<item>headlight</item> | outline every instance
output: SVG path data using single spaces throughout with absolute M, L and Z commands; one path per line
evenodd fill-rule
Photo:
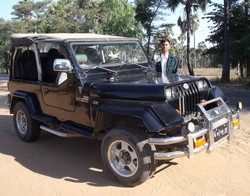
M 193 122 L 189 122 L 187 125 L 188 132 L 189 130 L 191 133 L 195 131 L 195 126 Z
M 242 110 L 243 106 L 242 102 L 238 102 L 236 105 L 236 109 L 238 110 Z
M 196 85 L 197 85 L 199 91 L 204 91 L 208 89 L 209 88 L 207 82 L 208 81 L 202 80 L 200 81 L 196 81 Z
M 165 96 L 167 100 L 170 100 L 178 97 L 178 95 L 177 91 L 175 87 L 170 87 L 172 88 L 166 88 L 165 91 Z

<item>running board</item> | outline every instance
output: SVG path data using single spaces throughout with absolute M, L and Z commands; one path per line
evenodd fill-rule
M 72 138 L 81 137 L 85 137 L 82 135 L 77 133 L 63 132 L 53 129 L 52 129 L 46 126 L 42 125 L 39 127 L 43 130 L 58 136 L 60 137 L 67 138 Z

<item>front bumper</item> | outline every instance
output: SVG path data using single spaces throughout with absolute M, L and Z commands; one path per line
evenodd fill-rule
M 201 114 L 205 120 L 204 127 L 199 129 L 192 133 L 188 133 L 188 134 L 184 136 L 180 136 L 164 138 L 148 138 L 148 144 L 151 145 L 152 149 L 157 149 L 156 146 L 161 146 L 186 144 L 185 150 L 172 151 L 164 152 L 159 152 L 155 151 L 154 156 L 155 160 L 168 160 L 180 157 L 187 156 L 190 158 L 193 158 L 195 154 L 206 149 L 209 153 L 219 146 L 229 140 L 232 135 L 234 130 L 239 128 L 239 110 L 235 111 L 231 110 L 223 100 L 222 98 L 217 98 L 204 103 L 201 103 L 197 105 Z M 218 105 L 212 109 L 206 110 L 206 106 L 210 104 L 214 104 Z

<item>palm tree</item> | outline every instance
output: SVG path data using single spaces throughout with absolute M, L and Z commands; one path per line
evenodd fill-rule
M 199 21 L 198 14 L 195 14 L 191 16 L 192 20 L 191 34 L 193 35 L 194 39 L 194 68 L 196 68 L 196 42 L 195 42 L 196 40 L 195 33 L 199 27 Z
M 183 33 L 178 36 L 178 41 L 182 42 L 181 43 L 181 54 L 178 55 L 181 57 L 181 68 L 184 68 L 183 63 L 184 65 L 184 60 L 185 54 L 184 53 L 185 47 L 183 47 L 184 42 L 186 39 L 186 35 Z
M 189 20 L 190 28 L 190 34 L 194 36 L 194 59 L 193 61 L 195 69 L 196 67 L 196 57 L 195 40 L 195 31 L 198 29 L 199 25 L 199 19 L 197 14 L 194 14 L 190 15 L 190 22 Z M 187 32 L 187 28 L 188 24 L 187 20 L 184 20 L 182 21 L 181 17 L 179 17 L 177 23 L 181 30 L 182 34 L 188 33 Z M 193 69 L 193 66 L 191 66 L 191 69 Z
M 166 1 L 168 4 L 168 8 L 170 8 L 173 13 L 177 8 L 179 5 L 183 5 L 184 7 L 184 11 L 185 15 L 183 16 L 185 17 L 182 21 L 180 17 L 177 22 L 181 29 L 182 30 L 187 33 L 187 64 L 189 72 L 190 75 L 194 75 L 194 73 L 192 65 L 190 63 L 190 35 L 192 28 L 192 17 L 191 19 L 192 12 L 197 12 L 200 8 L 203 12 L 207 9 L 206 8 L 208 2 L 209 4 L 210 0 L 166 0 Z

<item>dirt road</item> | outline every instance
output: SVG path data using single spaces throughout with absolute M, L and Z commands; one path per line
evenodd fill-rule
M 0 195 L 7 196 L 62 196 L 70 195 L 77 196 L 81 195 L 85 196 L 100 195 L 104 196 L 117 195 L 127 196 L 132 195 L 154 195 L 158 196 L 173 195 L 211 195 L 250 196 L 250 110 L 243 110 L 241 117 L 241 130 L 236 132 L 230 143 L 226 143 L 220 148 L 209 154 L 205 152 L 196 155 L 194 159 L 183 158 L 175 159 L 168 164 L 164 164 L 158 167 L 155 175 L 145 183 L 137 187 L 131 188 L 124 187 L 114 182 L 107 173 L 103 171 L 103 167 L 100 156 L 100 142 L 84 139 L 63 139 L 47 133 L 43 133 L 37 142 L 29 143 L 25 143 L 19 140 L 14 130 L 11 116 L 8 109 L 4 104 L 7 94 L 6 81 L 0 81 Z

